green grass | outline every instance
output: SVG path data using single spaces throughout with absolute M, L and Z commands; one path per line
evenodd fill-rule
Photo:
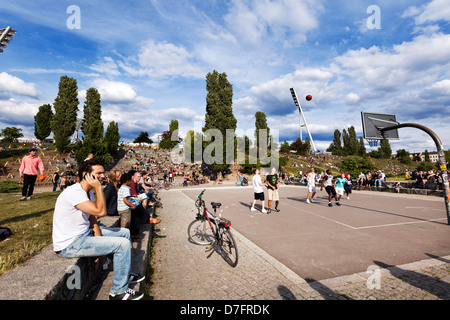
M 41 251 L 45 247 L 52 243 L 52 228 L 53 212 L 56 200 L 60 192 L 56 192 L 38 193 L 33 195 L 33 200 L 19 201 L 21 194 L 12 194 L 0 193 L 0 226 L 11 228 L 12 234 L 10 237 L 0 242 L 0 277 L 8 271 L 24 262 Z

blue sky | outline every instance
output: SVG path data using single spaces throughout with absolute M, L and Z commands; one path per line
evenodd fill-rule
M 413 122 L 427 126 L 438 134 L 446 149 L 450 149 L 450 36 L 449 32 L 450 8 L 446 0 L 416 1 L 335 1 L 301 0 L 164 1 L 160 0 L 100 1 L 1 0 L 0 28 L 10 26 L 18 32 L 0 57 L 0 129 L 9 126 L 21 127 L 26 137 L 33 137 L 33 118 L 40 105 L 53 102 L 57 94 L 59 78 L 65 74 L 78 80 L 81 118 L 86 89 L 94 87 L 101 91 L 103 118 L 106 127 L 110 121 L 117 121 L 122 139 L 130 142 L 142 131 L 148 131 L 153 138 L 168 128 L 171 119 L 178 119 L 182 137 L 204 118 L 206 103 L 205 75 L 214 70 L 226 73 L 234 89 L 233 108 L 240 130 L 254 130 L 254 112 L 261 110 L 267 115 L 269 127 L 278 131 L 280 141 L 292 141 L 299 137 L 299 115 L 288 88 L 293 87 L 298 95 L 317 149 L 325 150 L 332 141 L 334 129 L 343 130 L 353 125 L 362 137 L 361 111 L 393 113 L 401 123 Z M 412 152 L 435 149 L 435 145 L 428 135 L 418 129 L 400 129 L 400 141 L 390 141 L 393 151 L 404 148 Z M 79 21 L 74 11 L 68 10 L 73 4 L 79 8 Z M 70 29 L 71 22 L 77 22 L 80 28 Z M 306 93 L 314 96 L 310 102 L 305 101 Z

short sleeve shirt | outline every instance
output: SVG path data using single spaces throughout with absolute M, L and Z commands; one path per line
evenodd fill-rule
M 77 205 L 87 201 L 94 201 L 94 196 L 91 190 L 89 196 L 79 183 L 77 183 L 68 187 L 58 196 L 55 206 L 53 218 L 53 232 L 52 234 L 54 251 L 60 251 L 64 249 L 74 242 L 78 237 L 88 231 L 90 226 L 89 219 L 90 215 L 76 208 Z

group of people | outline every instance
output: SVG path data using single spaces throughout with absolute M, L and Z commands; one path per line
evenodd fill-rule
M 279 196 L 278 191 L 280 184 L 279 177 L 276 172 L 276 168 L 272 168 L 270 174 L 266 176 L 265 182 L 262 181 L 259 169 L 254 169 L 254 175 L 252 179 L 254 198 L 250 208 L 251 211 L 256 211 L 255 206 L 258 200 L 261 202 L 261 212 L 266 213 L 271 213 L 272 202 L 275 201 L 275 211 L 279 212 Z M 343 173 L 335 179 L 330 169 L 328 169 L 325 174 L 320 175 L 321 184 L 320 187 L 321 192 L 324 188 L 328 195 L 328 206 L 333 207 L 332 201 L 333 197 L 337 206 L 341 206 L 340 199 L 345 194 L 347 199 L 350 199 L 350 195 L 352 192 L 352 180 L 350 174 Z M 312 166 L 306 176 L 306 182 L 307 190 L 306 203 L 310 204 L 315 202 L 314 198 L 317 192 L 317 186 L 318 176 L 315 172 Z M 263 187 L 266 187 L 268 191 L 268 207 L 266 211 L 265 207 L 265 199 Z
M 357 182 L 358 187 L 359 186 L 370 186 L 381 187 L 384 181 L 385 183 L 386 179 L 386 176 L 380 169 L 372 174 L 369 170 L 365 175 L 362 171 L 358 177 Z

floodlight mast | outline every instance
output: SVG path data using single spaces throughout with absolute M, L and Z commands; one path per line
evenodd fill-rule
M 9 25 L 8 27 L 4 29 L 0 29 L 0 54 L 2 53 L 4 49 L 14 36 L 16 33 L 15 29 L 14 31 Z
M 302 110 L 301 105 L 297 97 L 295 90 L 292 88 L 290 88 L 290 91 L 295 104 L 298 108 L 299 110 L 299 114 L 300 134 L 300 140 L 303 141 L 302 138 L 302 127 L 306 127 L 306 129 L 308 133 L 314 152 L 317 152 L 315 145 L 308 127 L 304 114 Z M 302 118 L 304 122 L 304 125 L 302 125 Z
M 419 129 L 427 133 L 432 138 L 436 145 L 438 154 L 438 159 L 440 167 L 442 173 L 443 187 L 443 194 L 445 203 L 448 225 L 450 225 L 450 192 L 448 174 L 448 169 L 446 165 L 446 162 L 444 150 L 442 143 L 439 137 L 431 130 L 425 126 L 413 123 L 402 123 L 404 124 L 399 124 L 379 129 L 380 132 L 382 133 L 386 131 L 393 130 L 406 127 L 411 127 Z

